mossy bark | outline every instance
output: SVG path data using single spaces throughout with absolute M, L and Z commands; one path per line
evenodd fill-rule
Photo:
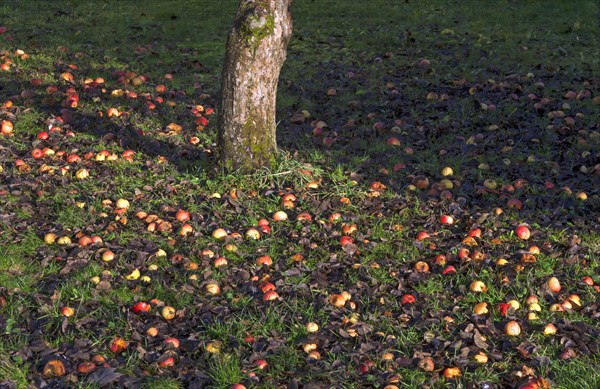
M 277 85 L 281 68 L 285 60 L 287 47 L 292 31 L 292 20 L 290 12 L 291 0 L 242 0 L 227 38 L 226 56 L 222 74 L 221 99 L 219 110 L 219 159 L 227 171 L 238 170 L 249 172 L 260 167 L 273 165 L 277 148 L 275 132 L 276 128 L 275 110 Z

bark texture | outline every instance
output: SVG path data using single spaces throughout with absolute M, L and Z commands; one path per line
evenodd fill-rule
M 260 167 L 274 165 L 276 149 L 276 121 L 275 116 L 277 87 L 280 71 L 286 57 L 287 46 L 292 34 L 292 20 L 290 10 L 292 0 L 241 0 L 235 19 L 227 37 L 226 56 L 222 74 L 221 102 L 219 113 L 219 157 L 223 165 L 228 171 L 240 169 L 247 172 Z

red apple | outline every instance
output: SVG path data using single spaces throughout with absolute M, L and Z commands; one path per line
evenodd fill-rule
M 122 353 L 127 347 L 127 343 L 123 338 L 117 337 L 110 342 L 109 348 L 113 353 L 118 354 Z
M 418 66 L 425 68 L 430 66 L 431 62 L 427 59 L 424 58 L 420 60 L 418 64 L 420 65 Z
M 548 279 L 547 284 L 548 289 L 553 292 L 556 293 L 560 292 L 561 289 L 561 285 L 559 280 L 555 277 L 550 277 L 552 278 Z
M 452 216 L 446 215 L 442 215 L 440 218 L 440 223 L 446 225 L 451 225 L 454 223 L 454 219 Z
M 73 308 L 66 306 L 65 306 L 61 308 L 61 312 L 62 316 L 69 317 L 73 316 L 75 314 L 75 310 Z
M 268 364 L 265 360 L 261 359 L 259 360 L 257 360 L 254 362 L 258 369 L 263 370 L 268 366 Z
M 454 266 L 450 265 L 443 270 L 442 274 L 447 275 L 455 274 L 456 272 L 456 270 Z
M 417 240 L 421 241 L 430 237 L 430 236 L 426 231 L 422 231 L 418 233 L 416 237 Z
M 164 344 L 167 346 L 171 346 L 174 348 L 179 348 L 180 344 L 180 342 L 177 338 L 173 337 L 169 337 L 164 340 Z
M 473 237 L 481 238 L 480 237 L 482 232 L 480 228 L 474 228 L 476 229 L 472 229 L 468 234 L 468 236 Z
M 275 290 L 276 288 L 274 284 L 270 282 L 265 282 L 260 285 L 259 288 L 263 293 L 265 293 L 269 291 Z
M 519 238 L 523 240 L 526 240 L 530 238 L 530 231 L 527 226 L 523 225 L 519 225 L 519 226 L 515 228 L 515 235 Z
M 335 139 L 331 137 L 327 137 L 323 138 L 323 144 L 328 147 L 331 147 L 335 141 Z
M 93 243 L 91 237 L 87 236 L 82 236 L 78 241 L 79 246 L 84 247 L 85 247 Z
M 400 146 L 401 144 L 400 140 L 398 138 L 394 137 L 391 137 L 387 139 L 387 144 L 389 145 L 396 146 Z
M 369 372 L 374 365 L 374 362 L 369 360 L 365 361 L 359 365 L 359 369 L 361 374 L 365 374 Z
M 44 155 L 42 150 L 38 148 L 34 148 L 31 153 L 33 158 L 38 159 L 43 157 Z
M 170 356 L 165 359 L 159 362 L 158 365 L 162 368 L 171 367 L 175 365 L 175 359 L 171 356 Z
M 460 260 L 461 258 L 461 260 L 469 257 L 470 252 L 469 249 L 465 248 L 460 248 L 458 251 L 457 255 Z
M 279 298 L 279 296 L 277 292 L 273 290 L 271 290 L 264 293 L 263 297 L 263 301 L 270 301 L 275 300 Z
M 226 266 L 228 263 L 227 259 L 225 257 L 221 256 L 220 256 L 213 261 L 213 266 L 218 268 L 219 267 Z
M 76 154 L 69 154 L 66 159 L 68 163 L 73 163 L 78 162 L 82 159 Z
M 92 372 L 96 369 L 96 364 L 90 361 L 84 361 L 79 364 L 77 368 L 77 371 L 82 374 L 88 374 Z
M 352 237 L 344 235 L 340 239 L 340 243 L 342 247 L 348 245 L 348 244 L 352 244 L 354 243 L 354 239 Z
M 181 209 L 179 209 L 176 214 L 176 219 L 181 222 L 185 222 L 190 220 L 190 214 L 188 211 Z
M 271 266 L 273 263 L 271 257 L 267 256 L 261 256 L 257 258 L 256 263 L 259 266 L 263 266 L 263 265 L 267 266 Z
M 137 314 L 141 313 L 142 312 L 149 312 L 151 308 L 151 306 L 147 303 L 143 301 L 139 301 L 132 306 L 132 311 Z

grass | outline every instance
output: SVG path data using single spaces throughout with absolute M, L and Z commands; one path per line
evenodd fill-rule
M 597 291 L 581 282 L 585 275 L 597 282 L 600 251 L 597 174 L 599 111 L 590 98 L 566 99 L 565 92 L 587 90 L 597 97 L 600 67 L 597 18 L 600 8 L 592 1 L 580 1 L 576 7 L 561 1 L 491 1 L 484 6 L 469 1 L 294 1 L 294 34 L 281 75 L 278 93 L 278 165 L 252 174 L 224 174 L 214 165 L 215 120 L 198 132 L 189 108 L 199 104 L 218 109 L 218 88 L 226 35 L 238 1 L 160 1 L 141 8 L 134 2 L 109 1 L 100 5 L 73 1 L 7 2 L 0 4 L 0 16 L 10 31 L 0 36 L 0 57 L 14 61 L 10 71 L 0 71 L 0 103 L 14 99 L 15 109 L 0 109 L 0 118 L 15 122 L 15 137 L 0 137 L 0 256 L 0 326 L 0 381 L 24 387 L 40 380 L 54 386 L 68 385 L 64 379 L 42 377 L 42 354 L 66 356 L 82 387 L 95 387 L 89 376 L 74 371 L 79 363 L 99 353 L 124 376 L 139 378 L 145 387 L 185 388 L 195 378 L 217 388 L 240 382 L 249 387 L 280 387 L 295 378 L 302 384 L 361 388 L 385 385 L 393 373 L 402 377 L 397 386 L 517 385 L 513 374 L 525 365 L 560 388 L 599 387 L 599 374 L 586 374 L 599 366 L 596 341 L 579 332 L 597 333 Z M 61 110 L 62 94 L 53 106 L 45 87 L 56 84 L 63 93 L 70 86 L 60 78 L 70 64 L 76 65 L 74 86 L 81 95 L 78 118 L 62 127 L 75 133 L 73 138 L 60 133 L 39 144 L 36 137 Z M 223 243 L 210 237 L 216 227 L 241 234 L 282 208 L 281 195 L 293 192 L 297 197 L 288 222 L 270 222 L 271 232 L 257 241 L 229 236 Z M 529 323 L 525 307 L 512 314 L 523 326 L 523 335 L 513 340 L 503 335 L 499 304 L 515 299 L 523 303 L 531 293 L 540 296 L 540 321 Z M 470 352 L 467 360 L 447 348 L 474 324 L 486 329 L 490 350 L 502 355 L 481 366 L 470 360 L 477 348 L 468 337 L 461 339 Z M 445 165 L 453 168 L 453 201 L 412 187 L 414 176 L 425 175 L 435 187 Z M 145 108 L 145 100 L 111 96 L 113 89 L 126 89 L 156 97 L 155 85 L 163 83 L 170 92 L 154 111 Z M 45 147 L 93 158 L 70 164 L 62 157 L 31 158 L 32 147 Z M 149 81 L 137 87 L 119 84 L 113 74 L 118 69 L 148 75 Z M 583 308 L 562 314 L 548 310 L 573 292 L 581 296 Z M 172 223 L 172 230 L 150 233 L 148 223 L 134 216 L 140 210 Z M 343 224 L 357 224 L 356 253 L 339 246 Z M 192 213 L 193 236 L 181 237 L 175 214 L 180 207 Z M 512 186 L 523 177 L 528 186 L 498 193 L 480 191 L 485 179 Z M 119 155 L 128 148 L 136 152 L 133 162 L 94 160 L 101 149 Z M 543 249 L 536 262 L 516 270 L 523 251 L 535 244 Z M 333 308 L 328 302 L 329 294 L 349 292 L 356 307 Z M 327 121 L 324 135 L 336 138 L 331 148 L 312 134 L 311 120 Z M 107 92 L 83 92 L 83 79 L 103 76 Z M 281 299 L 264 304 L 259 286 L 272 281 Z M 107 345 L 117 335 L 129 340 L 129 348 L 121 355 L 111 354 Z M 552 275 L 559 275 L 564 288 L 559 295 L 545 293 L 543 284 Z M 437 370 L 430 374 L 414 367 L 422 354 L 434 356 Z M 104 200 L 128 199 L 132 206 L 123 219 Z M 486 256 L 481 262 L 458 260 L 458 249 L 467 247 Z M 527 222 L 534 232 L 529 243 L 514 237 L 513 228 Z M 50 232 L 73 239 L 71 245 L 44 244 L 43 236 Z M 463 377 L 456 381 L 441 379 L 443 368 L 461 365 Z M 473 304 L 486 300 L 491 312 L 482 319 L 472 316 Z M 159 315 L 163 304 L 178 308 L 179 316 L 169 323 Z M 290 123 L 289 116 L 305 109 L 312 116 L 303 126 Z M 483 280 L 490 290 L 484 294 L 472 294 L 468 286 L 473 279 Z M 484 231 L 474 247 L 462 241 L 474 226 Z M 150 313 L 133 314 L 132 304 L 154 299 Z M 558 357 L 569 339 L 578 356 L 564 361 Z M 203 347 L 212 339 L 223 342 L 222 353 L 208 354 Z M 522 357 L 515 348 L 524 342 L 536 345 L 531 358 Z M 102 244 L 78 247 L 81 235 L 102 237 Z M 314 341 L 322 359 L 308 358 L 303 347 Z M 560 328 L 554 338 L 539 333 L 548 321 Z M 558 109 L 576 121 L 574 125 L 547 116 Z M 452 213 L 458 221 L 455 226 L 440 226 L 439 216 Z M 175 368 L 163 368 L 157 362 L 171 353 L 176 356 Z M 183 346 L 171 351 L 163 344 L 166 337 L 178 337 Z M 111 106 L 127 113 L 117 119 L 99 115 Z M 254 263 L 258 256 L 270 255 L 275 265 L 261 268 Z M 105 248 L 115 251 L 116 259 L 108 264 L 98 259 Z M 382 361 L 385 350 L 412 362 L 407 368 L 401 360 Z M 83 166 L 91 171 L 91 179 L 76 180 L 73 173 Z M 218 282 L 222 293 L 212 296 L 204 290 L 207 282 Z M 182 124 L 182 133 L 164 136 L 168 123 Z M 417 275 L 414 264 L 426 260 L 432 271 Z M 148 282 L 123 278 L 137 268 Z M 304 325 L 311 320 L 320 325 L 319 333 L 309 334 Z M 399 300 L 409 292 L 417 298 L 413 305 L 402 305 Z M 523 210 L 508 209 L 509 198 L 521 199 Z M 213 259 L 225 255 L 229 265 L 216 270 Z M 424 229 L 432 238 L 418 243 L 414 236 Z M 76 309 L 73 318 L 60 316 L 65 305 Z M 309 212 L 311 223 L 294 220 L 300 212 Z M 374 367 L 361 375 L 359 365 L 372 360 Z M 371 189 L 374 180 L 387 186 L 380 194 Z M 439 253 L 448 256 L 447 265 L 434 264 Z M 401 140 L 398 148 L 385 143 L 391 135 Z M 441 274 L 448 264 L 458 269 L 455 275 Z M 149 326 L 159 329 L 156 338 L 145 335 Z M 266 370 L 256 368 L 256 359 L 267 360 Z M 26 60 L 14 54 L 18 48 L 30 55 Z M 432 63 L 425 69 L 417 63 L 425 57 Z M 290 259 L 298 252 L 306 258 L 300 263 Z M 496 266 L 497 258 L 507 258 L 508 266 Z M 191 135 L 199 137 L 200 145 L 189 145 Z M 319 188 L 305 189 L 310 181 L 319 181 Z M 30 84 L 35 77 L 42 79 L 42 88 Z M 24 89 L 33 93 L 31 98 L 18 97 Z M 577 192 L 586 192 L 588 200 L 577 200 Z M 550 100 L 542 107 L 533 107 L 545 97 Z M 329 88 L 336 88 L 336 97 L 325 95 Z M 21 158 L 30 169 L 15 166 Z M 54 172 L 39 171 L 44 163 Z

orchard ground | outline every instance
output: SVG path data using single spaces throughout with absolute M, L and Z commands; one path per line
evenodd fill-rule
M 231 0 L 208 2 L 153 1 L 141 8 L 137 2 L 4 2 L 0 7 L 1 32 L 0 119 L 4 121 L 0 145 L 0 386 L 100 387 L 121 385 L 168 388 L 192 386 L 304 387 L 515 387 L 600 388 L 600 287 L 600 59 L 596 1 L 490 1 L 485 3 L 446 1 L 296 1 L 293 7 L 294 34 L 280 80 L 278 104 L 278 142 L 282 151 L 276 168 L 251 175 L 224 174 L 215 167 L 215 111 L 226 33 L 237 3 Z M 288 220 L 272 220 L 278 210 L 287 213 Z M 225 230 L 221 241 L 212 237 L 219 227 Z

